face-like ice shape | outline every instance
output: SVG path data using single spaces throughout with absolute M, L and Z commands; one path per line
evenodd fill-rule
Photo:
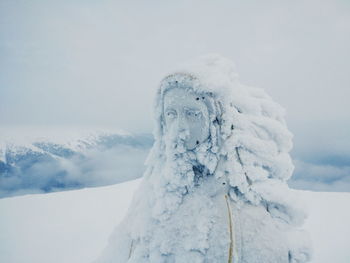
M 180 88 L 173 88 L 165 93 L 164 98 L 163 112 L 165 123 L 165 131 L 167 136 L 174 140 L 182 140 L 186 149 L 191 150 L 206 140 L 209 136 L 209 116 L 208 109 L 205 103 L 205 96 L 200 95 L 190 91 Z

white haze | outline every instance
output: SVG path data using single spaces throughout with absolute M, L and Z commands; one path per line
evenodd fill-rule
M 350 96 L 348 69 L 350 65 L 350 54 L 347 49 L 350 44 L 350 4 L 346 1 L 184 1 L 125 1 L 15 1 L 3 0 L 0 4 L 0 65 L 2 69 L 0 81 L 0 121 L 4 124 L 104 125 L 130 129 L 149 131 L 152 126 L 152 100 L 155 87 L 164 73 L 180 62 L 207 52 L 219 52 L 235 61 L 243 83 L 263 87 L 288 110 L 288 122 L 297 127 L 306 121 L 336 121 L 349 123 L 349 107 L 346 99 Z
M 336 157 L 341 155 L 347 168 L 350 164 L 350 107 L 348 102 L 350 77 L 350 2 L 345 0 L 277 1 L 201 1 L 197 0 L 187 1 L 81 1 L 49 1 L 1 0 L 0 8 L 0 126 L 63 126 L 115 127 L 134 132 L 150 132 L 152 128 L 152 106 L 155 89 L 164 74 L 183 61 L 208 52 L 218 52 L 236 62 L 242 83 L 263 87 L 278 102 L 287 109 L 287 123 L 294 136 L 293 158 L 304 161 L 313 157 L 312 164 L 331 165 L 325 161 L 327 156 Z

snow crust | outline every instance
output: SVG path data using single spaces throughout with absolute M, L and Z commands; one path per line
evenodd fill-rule
M 108 238 L 115 225 L 125 217 L 133 195 L 140 185 L 141 179 L 110 186 L 45 194 L 31 195 L 0 199 L 0 262 L 13 263 L 68 263 L 93 262 L 107 244 Z M 310 233 L 314 247 L 314 252 L 312 263 L 348 263 L 350 256 L 348 245 L 350 241 L 350 229 L 347 225 L 350 221 L 350 210 L 345 208 L 350 207 L 350 193 L 317 192 L 294 190 L 294 194 L 308 207 L 309 215 L 305 223 L 305 229 Z
M 159 87 L 155 103 L 156 127 L 154 132 L 155 142 L 147 161 L 147 170 L 126 217 L 113 233 L 108 246 L 97 262 L 227 262 L 230 257 L 239 262 L 281 262 L 306 262 L 310 260 L 311 250 L 308 235 L 301 228 L 305 214 L 285 182 L 292 176 L 293 167 L 289 153 L 292 147 L 292 136 L 285 125 L 283 108 L 272 100 L 263 90 L 245 86 L 240 83 L 232 62 L 217 55 L 208 55 L 192 61 L 165 77 Z M 210 134 L 207 141 L 200 144 L 193 150 L 187 150 L 184 144 L 189 132 L 177 133 L 178 137 L 170 136 L 164 121 L 163 110 L 164 97 L 168 91 L 175 88 L 182 89 L 195 94 L 205 102 L 209 112 L 209 126 Z

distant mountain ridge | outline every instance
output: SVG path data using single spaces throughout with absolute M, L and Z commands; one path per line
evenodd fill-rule
M 0 128 L 0 198 L 26 194 L 43 193 L 115 184 L 141 177 L 145 169 L 144 162 L 154 141 L 152 134 L 132 134 L 121 130 L 95 129 L 52 128 L 37 128 L 12 128 L 8 129 Z M 314 156 L 310 155 L 309 160 L 304 156 L 293 156 L 293 162 L 296 168 L 289 182 L 290 187 L 297 189 L 320 191 L 350 191 L 350 168 L 348 156 L 336 157 L 324 153 L 326 157 L 332 158 L 341 164 L 326 162 L 317 163 L 312 160 Z
M 149 149 L 153 143 L 153 137 L 149 134 L 142 134 L 134 135 L 123 132 L 109 132 L 103 131 L 95 132 L 89 132 L 75 139 L 69 138 L 65 141 L 62 137 L 58 140 L 55 136 L 43 138 L 32 138 L 28 140 L 23 140 L 18 141 L 9 139 L 2 141 L 0 151 L 1 155 L 0 162 L 0 197 L 4 197 L 32 193 L 48 192 L 102 185 L 117 183 L 142 176 L 144 168 L 143 163 Z

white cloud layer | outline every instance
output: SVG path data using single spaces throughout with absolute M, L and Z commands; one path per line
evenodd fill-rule
M 348 69 L 350 65 L 350 4 L 346 1 L 255 1 L 251 2 L 223 1 L 178 1 L 174 2 L 152 1 L 143 2 L 131 1 L 62 1 L 56 2 L 3 0 L 0 4 L 0 65 L 3 70 L 0 74 L 0 122 L 8 124 L 61 124 L 117 126 L 129 130 L 151 130 L 152 100 L 155 88 L 164 73 L 183 60 L 209 52 L 219 52 L 236 61 L 242 82 L 266 88 L 270 94 L 288 110 L 288 121 L 298 127 L 309 120 L 342 121 L 349 125 L 349 107 L 346 99 L 350 96 Z
M 293 154 L 295 159 L 303 160 L 303 165 L 297 165 L 310 173 L 309 178 L 315 173 L 315 163 L 326 170 L 333 166 L 335 175 L 340 164 L 329 164 L 328 155 L 350 166 L 350 109 L 349 105 L 350 61 L 350 3 L 344 0 L 278 1 L 185 1 L 167 2 L 155 0 L 147 1 L 49 1 L 1 0 L 0 8 L 0 125 L 108 126 L 139 132 L 150 132 L 152 128 L 152 106 L 155 89 L 163 75 L 179 63 L 207 52 L 219 52 L 235 61 L 243 83 L 265 88 L 273 98 L 287 109 L 287 122 L 295 137 Z M 339 189 L 348 188 L 343 184 L 332 183 Z

